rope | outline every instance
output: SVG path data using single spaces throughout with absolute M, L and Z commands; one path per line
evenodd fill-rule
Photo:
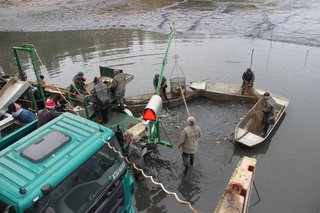
M 46 69 L 40 57 L 37 52 L 37 50 L 35 50 L 35 53 L 41 65 L 45 70 L 48 74 L 50 73 L 46 70 Z M 38 70 L 40 71 L 40 69 Z M 40 73 L 41 73 L 42 72 L 40 72 Z
M 170 195 L 173 195 L 177 201 L 181 204 L 186 205 L 194 212 L 196 213 L 201 212 L 193 208 L 193 207 L 190 202 L 180 199 L 176 193 L 171 191 L 167 190 L 162 183 L 159 182 L 154 180 L 153 176 L 149 175 L 146 174 L 143 169 L 139 168 L 136 164 L 130 161 L 130 160 L 114 147 L 112 147 L 108 141 L 104 141 L 106 140 L 96 132 L 87 122 L 88 121 L 81 116 L 80 116 L 79 112 L 76 112 L 77 116 L 81 118 L 84 123 L 90 128 L 92 132 L 106 144 L 107 144 L 108 147 L 116 153 L 129 164 L 133 165 L 134 169 L 141 172 L 144 177 L 151 180 L 152 183 L 161 187 L 164 192 Z M 63 94 L 59 87 L 55 86 L 57 89 L 61 94 L 61 95 L 64 99 L 70 106 L 70 107 L 74 108 L 71 104 L 66 98 Z M 39 59 L 41 64 L 43 65 L 43 64 L 41 60 L 36 51 L 36 54 Z M 186 104 L 184 96 L 183 97 L 186 106 Z M 187 107 L 188 114 L 190 115 L 190 114 Z M 180 86 L 180 87 L 182 91 L 181 84 Z
M 176 76 L 179 77 L 179 70 L 184 78 L 185 76 L 179 64 L 178 63 L 178 59 L 180 56 L 176 54 L 172 57 L 175 59 L 175 63 L 174 66 L 170 75 L 170 80 L 172 76 L 174 71 L 176 71 L 177 75 L 176 73 Z
M 185 76 L 178 62 L 178 58 L 180 57 L 177 53 L 177 47 L 176 47 L 177 45 L 176 38 L 174 38 L 174 53 L 173 57 L 175 61 L 175 62 L 174 66 L 170 75 L 170 80 L 172 76 L 174 71 L 176 70 L 177 75 L 175 76 L 179 77 L 179 70 L 184 78 Z
M 61 95 L 62 97 L 71 108 L 72 109 L 76 108 L 73 106 L 72 105 L 63 94 L 63 90 L 62 92 L 59 87 L 55 85 L 53 85 L 58 91 Z M 42 61 L 37 52 L 38 51 L 35 51 L 36 55 L 38 58 L 42 66 L 46 69 Z M 79 114 L 80 113 L 76 112 L 78 116 L 80 116 L 82 118 Z

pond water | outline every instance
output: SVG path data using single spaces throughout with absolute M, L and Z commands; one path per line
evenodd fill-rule
M 318 136 L 319 118 L 318 113 L 319 99 L 315 98 L 319 92 L 318 85 L 319 78 L 320 54 L 319 48 L 288 43 L 273 42 L 255 39 L 217 37 L 212 35 L 204 34 L 183 35 L 178 33 L 172 42 L 165 70 L 167 78 L 184 75 L 187 82 L 203 80 L 240 84 L 242 72 L 251 65 L 251 55 L 253 50 L 252 68 L 256 75 L 255 87 L 268 90 L 285 97 L 290 101 L 285 117 L 270 140 L 252 150 L 220 140 L 226 136 L 230 136 L 237 122 L 250 106 L 233 103 L 217 103 L 207 100 L 200 100 L 189 103 L 190 112 L 197 118 L 199 124 L 204 131 L 204 137 L 196 156 L 196 167 L 190 176 L 183 177 L 182 173 L 183 167 L 179 151 L 160 148 L 161 159 L 150 161 L 150 172 L 157 177 L 170 189 L 177 192 L 181 197 L 190 201 L 195 208 L 203 212 L 213 211 L 240 158 L 245 155 L 258 159 L 255 180 L 262 201 L 250 208 L 250 212 L 315 212 L 319 210 L 318 198 L 320 194 L 320 188 L 317 182 L 320 176 L 318 151 L 320 147 Z M 45 76 L 47 83 L 65 87 L 69 85 L 73 75 L 82 70 L 90 81 L 99 73 L 99 65 L 122 68 L 127 72 L 135 74 L 135 79 L 127 85 L 127 96 L 153 91 L 152 80 L 154 74 L 160 71 L 168 36 L 163 34 L 130 30 L 93 30 L 85 31 L 22 33 L 0 33 L 2 49 L 8 51 L 1 51 L 1 68 L 5 72 L 13 75 L 16 71 L 10 51 L 11 47 L 24 42 L 34 43 L 43 64 L 41 71 Z M 136 209 L 140 212 L 161 212 L 184 211 L 188 208 L 178 204 L 173 197 L 167 195 L 147 180 L 137 184 L 137 192 L 135 196 Z M 187 114 L 183 105 L 181 108 L 167 112 L 171 120 L 163 121 L 169 124 L 175 117 L 177 126 L 183 127 Z M 252 192 L 252 203 L 258 200 L 257 195 Z M 179 55 L 178 61 L 174 61 L 173 55 Z M 178 64 L 181 70 L 172 69 Z

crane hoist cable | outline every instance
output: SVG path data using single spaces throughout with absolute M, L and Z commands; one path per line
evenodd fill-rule
M 173 90 L 177 93 L 180 91 L 180 92 L 182 96 L 185 107 L 189 117 L 191 115 L 187 105 L 185 95 L 184 97 L 185 89 L 185 76 L 178 62 L 178 58 L 180 57 L 176 52 L 176 40 L 174 40 L 175 49 L 175 53 L 173 56 L 174 60 L 175 58 L 175 63 L 172 70 L 170 77 L 170 82 L 172 90 Z M 176 77 L 172 78 L 172 76 L 174 72 L 176 73 Z M 171 84 L 176 84 L 177 88 L 174 88 L 174 85 Z M 179 73 L 181 73 L 183 77 L 180 77 Z M 172 92 L 174 91 L 170 91 Z

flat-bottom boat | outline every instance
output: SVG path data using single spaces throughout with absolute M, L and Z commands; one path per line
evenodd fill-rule
M 212 100 L 221 101 L 236 101 L 252 103 L 256 103 L 261 96 L 262 96 L 265 91 L 251 87 L 247 86 L 247 85 L 243 88 L 241 88 L 241 85 L 229 84 L 228 83 L 210 82 L 200 81 L 202 82 L 192 82 L 189 87 L 193 90 L 196 91 L 202 91 L 202 96 L 206 97 Z
M 265 98 L 260 98 L 258 102 L 254 105 L 244 117 L 238 124 L 235 129 L 235 141 L 244 145 L 248 147 L 253 147 L 265 141 L 274 129 L 279 122 L 279 121 L 284 114 L 289 102 L 288 100 L 280 96 L 272 95 L 271 97 L 275 100 L 276 104 L 275 109 L 275 123 L 269 127 L 267 134 L 265 135 L 262 134 L 263 124 L 262 125 L 263 115 L 263 111 L 265 104 Z

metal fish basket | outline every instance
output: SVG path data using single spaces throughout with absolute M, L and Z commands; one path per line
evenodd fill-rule
M 183 94 L 186 94 L 186 78 L 184 77 L 174 77 L 176 78 L 171 78 L 170 81 L 170 92 L 171 92 L 173 96 L 180 96 L 181 94 L 181 88 L 183 92 Z

